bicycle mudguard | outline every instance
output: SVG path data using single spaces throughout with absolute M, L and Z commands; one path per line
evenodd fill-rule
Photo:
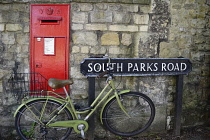
M 65 102 L 61 99 L 51 96 L 46 96 L 48 97 L 33 98 L 27 100 L 22 103 L 16 110 L 14 114 L 14 118 L 15 117 L 20 109 L 24 106 L 26 105 L 24 104 L 27 104 L 33 101 L 43 99 L 51 100 L 57 102 L 61 104 Z M 71 112 L 69 113 L 73 114 L 71 110 L 67 105 L 66 108 Z
M 100 114 L 100 118 L 101 124 L 103 124 L 102 117 L 102 113 L 105 107 L 109 101 L 116 97 L 115 95 L 114 95 L 110 97 L 104 104 L 101 110 Z M 123 90 L 119 92 L 118 95 L 119 95 L 130 92 L 130 90 Z

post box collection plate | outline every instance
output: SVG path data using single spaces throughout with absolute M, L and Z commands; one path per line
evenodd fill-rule
M 55 55 L 55 49 L 54 42 L 54 38 L 44 38 L 44 55 Z

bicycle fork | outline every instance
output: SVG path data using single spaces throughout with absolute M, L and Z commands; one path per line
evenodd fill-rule
M 109 83 L 114 91 L 114 94 L 116 98 L 119 105 L 119 106 L 123 112 L 124 112 L 126 116 L 130 118 L 130 116 L 127 112 L 123 105 L 122 104 L 120 97 L 122 95 L 118 94 L 118 93 L 112 80 L 110 80 Z
M 118 104 L 121 109 L 125 114 L 126 116 L 130 118 L 130 116 L 127 112 L 123 105 L 122 104 L 120 97 L 121 95 L 118 94 L 116 90 L 114 93 L 116 97 Z

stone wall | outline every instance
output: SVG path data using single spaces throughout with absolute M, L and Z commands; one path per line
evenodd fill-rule
M 207 122 L 210 114 L 208 114 L 209 103 L 210 75 L 210 44 L 209 40 L 210 32 L 210 13 L 209 9 L 210 4 L 210 0 L 181 0 L 177 1 L 167 0 L 98 0 L 73 0 L 70 2 L 66 0 L 53 0 L 49 1 L 37 0 L 22 0 L 18 1 L 10 0 L 1 0 L 0 3 L 0 114 L 1 118 L 0 131 L 0 139 L 16 135 L 14 127 L 14 121 L 13 114 L 19 103 L 15 99 L 12 95 L 6 92 L 7 85 L 6 82 L 13 70 L 20 72 L 29 72 L 29 44 L 30 4 L 51 3 L 66 3 L 71 4 L 70 59 L 70 76 L 74 79 L 75 83 L 71 88 L 72 96 L 76 102 L 81 105 L 87 105 L 88 92 L 88 84 L 87 80 L 80 72 L 80 62 L 91 55 L 102 54 L 107 54 L 111 57 L 128 58 L 168 58 L 185 57 L 190 59 L 193 64 L 193 70 L 189 75 L 184 78 L 183 110 L 182 117 L 182 126 L 200 125 Z M 175 91 L 175 85 L 176 81 L 174 76 L 152 76 L 148 77 L 117 77 L 119 83 L 118 89 L 126 88 L 144 93 L 150 97 L 154 102 L 156 107 L 156 114 L 155 121 L 146 133 L 163 132 L 173 128 Z M 110 135 L 99 123 L 97 113 L 96 115 L 97 126 L 95 134 L 99 137 L 105 137 Z M 104 85 L 104 79 L 100 79 L 96 81 L 97 92 Z
M 182 121 L 186 126 L 199 124 L 208 118 L 209 118 L 208 114 L 209 110 L 209 94 L 210 78 L 209 80 L 210 72 L 210 39 L 209 41 L 210 35 L 210 0 L 199 0 L 201 1 L 193 0 L 187 0 L 182 3 L 171 1 L 171 12 L 172 18 L 171 22 L 169 42 L 160 44 L 160 50 L 161 54 L 160 57 L 166 57 L 165 54 L 169 54 L 168 57 L 174 57 L 175 54 L 188 58 L 190 58 L 193 64 L 193 70 L 190 75 L 185 78 L 184 92 L 183 97 L 183 110 Z M 173 46 L 173 48 L 169 48 L 168 46 Z M 175 52 L 173 54 L 168 52 Z M 208 101 L 208 106 L 206 105 Z

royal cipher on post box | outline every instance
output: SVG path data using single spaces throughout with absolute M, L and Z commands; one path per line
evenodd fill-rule
M 33 73 L 39 73 L 49 80 L 49 78 L 68 79 L 69 77 L 69 30 L 70 6 L 67 4 L 32 4 L 30 7 L 30 71 Z M 63 93 L 63 89 L 56 90 L 56 92 L 61 94 Z

